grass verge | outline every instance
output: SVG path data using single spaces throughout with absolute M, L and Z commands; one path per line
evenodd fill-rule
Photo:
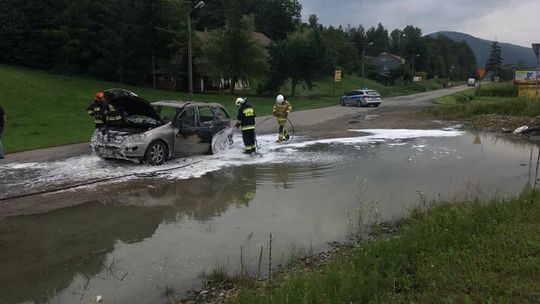
M 441 106 L 425 110 L 430 113 L 446 119 L 466 119 L 477 116 L 490 114 L 512 116 L 517 116 L 534 117 L 540 114 L 540 103 L 536 103 L 535 98 L 523 97 L 516 97 L 517 89 L 513 84 L 507 83 L 492 83 L 483 85 L 481 89 L 475 88 L 462 92 L 436 99 L 434 102 Z
M 502 199 L 489 202 L 473 201 L 457 204 L 440 204 L 424 212 L 418 211 L 409 219 L 401 223 L 397 233 L 379 235 L 373 242 L 357 242 L 344 253 L 334 257 L 327 263 L 314 267 L 295 266 L 271 286 L 265 285 L 245 288 L 230 302 L 235 303 L 476 303 L 536 303 L 540 296 L 540 225 L 540 205 L 538 201 L 530 202 L 530 190 L 513 199 Z

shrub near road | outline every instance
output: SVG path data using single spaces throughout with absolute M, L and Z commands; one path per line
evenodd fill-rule
M 510 132 L 523 125 L 531 126 L 540 123 L 540 103 L 536 102 L 535 98 L 525 97 L 517 97 L 517 87 L 511 83 L 489 83 L 479 88 L 471 89 L 467 91 L 439 98 L 434 102 L 440 106 L 426 110 L 427 112 L 445 119 L 453 119 L 464 120 L 471 128 L 497 131 Z

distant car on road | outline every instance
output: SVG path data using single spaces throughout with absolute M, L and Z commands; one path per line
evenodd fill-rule
M 111 89 L 104 92 L 106 102 L 111 103 L 122 115 L 122 121 L 96 130 L 93 134 L 91 144 L 93 149 L 98 156 L 105 159 L 123 159 L 141 163 L 146 162 L 152 165 L 160 165 L 169 158 L 200 154 L 212 154 L 224 149 L 232 140 L 232 129 L 230 116 L 222 105 L 215 103 L 168 101 L 160 101 L 151 103 L 129 91 L 121 89 Z
M 475 78 L 469 78 L 467 81 L 467 86 L 472 86 L 474 87 L 476 82 Z
M 367 106 L 371 106 L 378 107 L 381 102 L 381 97 L 379 93 L 375 90 L 363 89 L 356 89 L 358 90 L 353 90 L 347 93 L 340 98 L 340 103 L 342 106 L 349 105 L 355 105 L 359 107 Z

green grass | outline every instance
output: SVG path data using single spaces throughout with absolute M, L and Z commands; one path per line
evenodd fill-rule
M 491 83 L 482 86 L 479 91 L 478 88 L 472 88 L 466 91 L 443 97 L 437 99 L 433 102 L 442 106 L 425 110 L 430 113 L 448 119 L 465 119 L 480 115 L 491 114 L 534 117 L 540 114 L 540 104 L 536 102 L 534 98 L 524 97 L 516 97 L 517 89 L 512 83 Z
M 232 303 L 536 303 L 540 297 L 540 225 L 540 205 L 538 201 L 530 203 L 530 191 L 514 199 L 485 202 L 474 201 L 458 204 L 443 204 L 433 207 L 427 212 L 415 212 L 412 218 L 403 222 L 396 234 L 381 235 L 374 241 L 360 241 L 343 254 L 336 256 L 326 265 L 308 268 L 297 266 L 276 282 L 271 291 L 267 287 L 245 288 Z
M 8 123 L 2 140 L 6 153 L 83 142 L 88 140 L 93 130 L 93 120 L 87 115 L 85 110 L 92 100 L 96 91 L 112 88 L 124 88 L 132 91 L 150 101 L 165 99 L 187 99 L 187 94 L 178 92 L 161 91 L 143 87 L 130 86 L 112 82 L 108 82 L 82 77 L 76 77 L 47 73 L 41 71 L 0 65 L 0 91 L 2 95 L 0 103 L 4 108 L 8 117 Z M 289 98 L 295 110 L 324 107 L 338 104 L 339 92 L 333 93 L 333 79 L 329 77 L 316 83 L 315 89 L 312 91 L 299 87 L 297 96 Z M 386 87 L 379 83 L 366 79 L 364 86 L 378 90 L 385 96 L 407 94 L 419 91 L 437 88 L 435 81 L 409 86 Z M 275 100 L 273 96 L 262 96 L 254 94 L 253 89 L 238 95 L 247 97 L 259 116 L 270 114 Z M 236 116 L 235 97 L 228 94 L 217 93 L 213 94 L 195 94 L 195 100 L 222 103 L 233 117 Z M 360 77 L 347 75 L 343 78 L 341 93 L 360 87 Z M 286 86 L 282 91 L 286 96 L 290 89 Z

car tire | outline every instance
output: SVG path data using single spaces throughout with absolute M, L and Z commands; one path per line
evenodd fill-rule
M 363 105 L 361 101 L 362 100 L 358 100 L 357 102 L 357 106 L 359 107 L 363 107 Z
M 381 104 L 377 103 L 372 105 L 375 107 L 377 107 Z
M 343 99 L 341 99 L 340 102 L 341 106 L 345 106 L 345 103 Z
M 166 144 L 162 141 L 160 140 L 156 140 L 151 143 L 148 147 L 145 154 L 145 159 L 147 163 L 154 166 L 163 164 L 164 162 L 167 158 L 167 148 Z

